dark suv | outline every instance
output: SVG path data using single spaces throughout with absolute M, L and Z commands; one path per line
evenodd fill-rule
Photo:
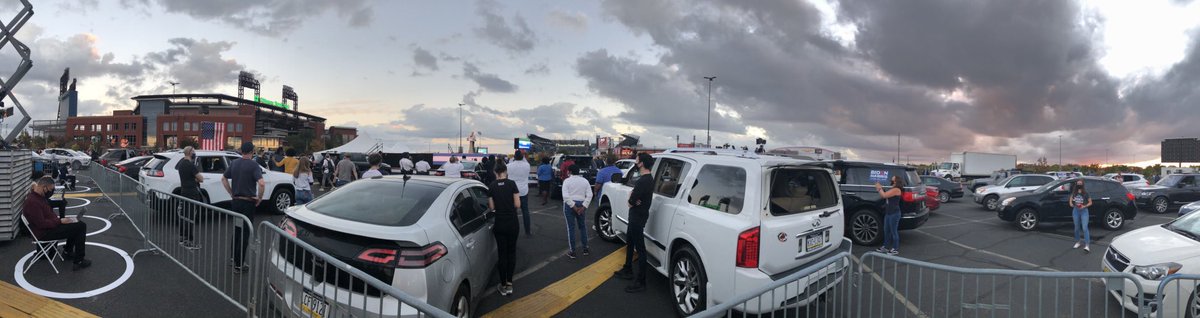
M 843 161 L 833 161 L 834 172 L 839 180 L 841 193 L 846 214 L 846 235 L 857 245 L 876 245 L 882 241 L 883 213 L 884 201 L 873 186 L 877 182 L 887 187 L 890 183 L 890 177 L 896 175 L 902 176 L 907 186 L 901 201 L 902 214 L 899 227 L 900 230 L 916 229 L 926 222 L 929 216 L 929 211 L 925 204 L 926 188 L 913 167 L 884 163 Z
M 136 151 L 130 149 L 116 148 L 112 148 L 105 151 L 99 158 L 98 162 L 103 166 L 108 167 L 113 167 L 113 165 L 119 162 L 138 156 Z
M 1149 209 L 1157 213 L 1165 213 L 1171 208 L 1178 207 L 1196 201 L 1200 201 L 1200 174 L 1172 174 L 1164 178 L 1152 186 L 1148 186 L 1140 187 L 1133 191 L 1136 198 L 1137 207 Z
M 1068 203 L 1070 189 L 1075 182 L 1082 179 L 1093 204 L 1088 210 L 1090 222 L 1099 222 L 1105 229 L 1118 230 L 1128 221 L 1136 216 L 1137 210 L 1134 204 L 1134 197 L 1122 184 L 1109 179 L 1094 177 L 1081 177 L 1047 183 L 1030 193 L 1002 200 L 998 216 L 1001 220 L 1014 222 L 1020 230 L 1027 231 L 1034 230 L 1041 222 L 1072 222 L 1072 208 Z
M 595 184 L 595 178 L 596 174 L 601 167 L 598 167 L 598 163 L 591 156 L 583 155 L 557 155 L 552 158 L 551 166 L 555 176 L 553 178 L 554 188 L 551 193 L 553 198 L 557 198 L 561 197 L 562 173 L 560 170 L 561 164 L 567 160 L 573 160 L 575 166 L 579 167 L 581 176 L 588 180 L 589 184 Z

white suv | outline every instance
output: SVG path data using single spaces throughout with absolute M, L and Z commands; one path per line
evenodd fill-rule
M 995 184 L 977 188 L 973 194 L 975 202 L 984 206 L 989 210 L 997 210 L 1001 207 L 1000 203 L 1005 199 L 1016 195 L 1030 192 L 1057 179 L 1053 176 L 1049 175 L 1029 174 L 1021 174 L 1012 176 Z
M 91 157 L 84 153 L 70 149 L 60 148 L 48 148 L 43 150 L 42 157 L 53 161 L 60 164 L 69 164 L 71 168 L 76 170 L 89 168 L 91 161 Z
M 843 239 L 845 218 L 837 182 L 832 177 L 831 170 L 821 163 L 782 157 L 706 153 L 664 153 L 655 155 L 656 163 L 652 170 L 655 181 L 650 217 L 644 231 L 649 264 L 660 273 L 682 283 L 671 283 L 678 313 L 685 316 L 701 311 L 709 306 L 730 301 L 737 295 L 754 290 L 842 251 L 849 251 L 852 244 Z M 609 241 L 626 240 L 629 216 L 628 199 L 639 171 L 634 169 L 619 180 L 605 184 L 596 218 L 596 229 L 601 238 Z M 840 276 L 850 264 L 842 262 L 821 270 L 793 286 L 808 286 L 814 290 L 781 287 L 775 291 L 787 299 L 802 298 L 784 305 L 774 304 L 759 308 L 738 308 L 743 311 L 771 311 L 784 307 L 805 306 L 841 281 Z
M 204 178 L 201 188 L 202 195 L 207 203 L 220 206 L 227 206 L 232 197 L 225 189 L 220 180 L 230 162 L 240 158 L 239 154 L 233 152 L 217 151 L 195 151 L 195 157 L 200 171 Z M 183 153 L 179 151 L 170 151 L 156 154 L 139 172 L 140 181 L 144 186 L 146 190 L 154 190 L 164 193 L 180 193 L 180 180 L 176 166 L 183 157 Z M 269 205 L 275 213 L 283 213 L 294 201 L 294 189 L 291 175 L 284 173 L 263 169 L 263 178 L 266 183 L 264 199 L 270 198 Z
M 1165 224 L 1148 226 L 1115 237 L 1105 253 L 1100 265 L 1101 271 L 1110 272 L 1130 273 L 1138 277 L 1136 281 L 1125 280 L 1125 291 L 1131 294 L 1122 294 L 1110 290 L 1110 295 L 1130 312 L 1137 312 L 1145 306 L 1150 308 L 1149 314 L 1159 314 L 1159 317 L 1200 317 L 1200 292 L 1194 279 L 1179 279 L 1168 283 L 1163 287 L 1164 294 L 1157 296 L 1158 288 L 1169 275 L 1193 275 L 1200 274 L 1200 214 L 1188 214 Z M 1133 284 L 1140 285 L 1144 294 L 1143 303 L 1137 304 L 1133 293 L 1137 289 Z

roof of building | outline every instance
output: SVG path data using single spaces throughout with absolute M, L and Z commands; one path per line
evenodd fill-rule
M 245 104 L 280 112 L 303 116 L 323 122 L 325 118 L 289 109 L 285 109 L 263 103 L 222 94 L 161 94 L 159 95 L 141 95 L 130 98 L 137 101 L 145 100 L 164 99 L 170 100 L 179 99 L 184 99 L 189 100 L 185 105 L 214 105 L 235 106 L 239 104 Z M 215 99 L 217 103 L 206 103 L 190 101 L 192 98 L 201 99 Z M 228 101 L 232 103 L 222 103 Z

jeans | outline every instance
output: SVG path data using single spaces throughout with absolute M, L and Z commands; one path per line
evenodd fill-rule
M 886 250 L 887 248 L 898 250 L 899 240 L 898 230 L 901 213 L 887 213 L 884 217 L 883 240 L 883 246 Z
M 245 264 L 244 261 L 246 247 L 249 241 L 250 228 L 244 228 L 252 225 L 248 224 L 244 224 L 239 220 L 235 220 L 234 236 L 232 249 L 233 251 L 232 259 L 235 266 L 241 266 Z M 234 198 L 231 203 L 233 211 L 244 215 L 248 218 L 252 220 L 256 207 L 255 202 Z
M 646 281 L 646 273 L 649 270 L 645 244 L 644 233 L 645 221 L 631 221 L 627 230 L 628 243 L 627 243 L 625 263 L 621 270 L 634 273 L 634 280 L 636 284 L 644 285 Z M 635 269 L 634 265 L 634 255 L 635 251 L 637 256 Z
M 296 190 L 296 205 L 302 205 L 311 202 L 313 198 L 313 194 L 311 190 Z
M 531 220 L 529 209 L 528 200 L 528 195 L 524 195 L 519 197 L 520 199 L 521 211 L 523 219 L 524 231 L 527 235 L 531 235 L 531 230 L 530 226 Z
M 576 214 L 572 206 L 573 205 L 564 204 L 564 214 L 566 219 L 567 231 L 567 236 L 570 252 L 575 253 L 575 238 L 577 233 L 584 249 L 588 249 L 587 235 L 585 221 L 587 212 L 580 214 Z
M 1073 208 L 1072 214 L 1074 234 L 1075 241 L 1082 242 L 1087 246 L 1090 242 L 1090 235 L 1088 226 L 1089 216 L 1089 210 L 1086 208 Z M 1082 234 L 1082 241 L 1081 238 L 1081 232 Z
M 515 249 L 517 240 L 520 232 L 518 220 L 515 214 L 510 214 L 506 215 L 497 215 L 493 233 L 496 240 L 498 252 L 498 260 L 497 267 L 499 274 L 501 284 L 512 283 L 515 269 Z

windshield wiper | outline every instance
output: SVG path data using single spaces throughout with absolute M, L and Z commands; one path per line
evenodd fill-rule
M 1170 226 L 1169 225 L 1168 229 L 1176 233 L 1178 233 L 1185 236 L 1195 240 L 1200 240 L 1200 236 L 1197 235 L 1197 234 Z

